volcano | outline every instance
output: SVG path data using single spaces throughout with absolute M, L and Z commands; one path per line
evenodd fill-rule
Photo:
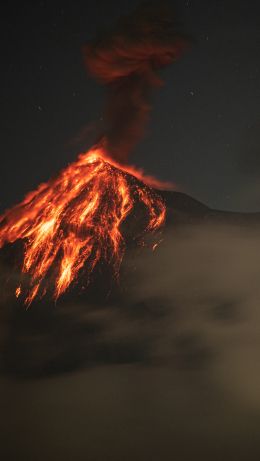
M 158 247 L 167 229 L 180 229 L 198 224 L 230 224 L 239 227 L 260 227 L 260 213 L 240 213 L 214 210 L 184 193 L 178 191 L 158 189 L 160 183 L 154 179 L 133 168 L 120 165 L 110 159 L 101 147 L 96 147 L 86 153 L 79 156 L 78 160 L 66 168 L 55 178 L 39 186 L 37 190 L 28 194 L 22 202 L 3 214 L 0 221 L 0 241 L 2 261 L 20 273 L 20 279 L 15 290 L 15 298 L 21 298 L 26 306 L 48 294 L 56 301 L 60 296 L 72 288 L 74 294 L 86 288 L 92 283 L 93 273 L 101 273 L 104 279 L 104 266 L 106 273 L 120 284 L 120 267 L 125 253 L 128 249 L 148 247 L 151 251 Z
M 25 298 L 25 304 L 29 305 L 37 295 L 44 297 L 52 281 L 55 300 L 67 290 L 70 285 L 77 277 L 80 270 L 84 269 L 87 284 L 89 276 L 99 261 L 104 260 L 110 264 L 115 277 L 117 277 L 124 252 L 125 242 L 121 229 L 125 221 L 138 204 L 146 210 L 146 223 L 132 238 L 143 243 L 143 233 L 152 233 L 161 227 L 165 219 L 165 206 L 163 200 L 150 186 L 153 180 L 130 168 L 120 166 L 111 160 L 99 146 L 78 157 L 77 161 L 67 167 L 54 179 L 45 184 L 41 184 L 36 191 L 29 193 L 21 203 L 5 213 L 0 219 L 0 246 L 22 239 L 24 243 L 24 256 L 21 272 L 30 276 L 30 281 Z M 16 289 L 16 297 L 20 296 L 24 290 L 21 284 Z
M 150 94 L 152 89 L 162 83 L 158 75 L 159 70 L 175 61 L 186 47 L 186 39 L 178 32 L 175 20 L 169 13 L 168 8 L 154 8 L 149 5 L 139 6 L 133 14 L 121 19 L 111 32 L 85 45 L 83 51 L 84 61 L 89 73 L 107 88 L 108 99 L 104 113 L 106 121 L 103 132 L 96 144 L 65 169 L 55 178 L 39 186 L 37 190 L 29 193 L 21 203 L 4 213 L 0 218 L 0 248 L 7 244 L 23 240 L 23 261 L 20 267 L 21 279 L 15 290 L 16 298 L 24 298 L 24 302 L 28 307 L 36 297 L 41 298 L 51 291 L 55 301 L 74 283 L 80 279 L 85 281 L 80 286 L 88 285 L 92 273 L 98 264 L 104 262 L 109 265 L 115 279 L 119 277 L 119 270 L 126 247 L 126 234 L 132 234 L 129 238 L 141 245 L 145 245 L 146 235 L 154 234 L 161 229 L 165 221 L 166 209 L 163 198 L 154 188 L 159 185 L 158 181 L 129 166 L 129 154 L 141 136 L 150 110 Z M 132 225 L 128 225 L 131 215 L 135 216 L 135 230 L 131 232 Z M 137 218 L 137 208 L 143 209 L 144 217 Z M 158 242 L 156 236 L 151 245 L 154 249 Z

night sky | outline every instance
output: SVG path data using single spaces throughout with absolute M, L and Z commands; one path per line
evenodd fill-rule
M 192 48 L 176 63 L 162 72 L 166 84 L 154 93 L 151 117 L 145 136 L 133 153 L 130 161 L 163 180 L 172 181 L 182 190 L 214 208 L 248 211 L 260 211 L 260 160 L 259 151 L 260 125 L 258 108 L 260 97 L 259 72 L 260 42 L 260 7 L 258 1 L 228 0 L 177 0 L 172 3 L 182 30 L 193 38 Z M 104 28 L 111 27 L 118 18 L 132 10 L 141 1 L 127 0 L 97 0 L 82 2 L 23 2 L 18 5 L 5 3 L 1 8 L 1 55 L 2 67 L 0 88 L 2 117 L 1 126 L 1 156 L 0 207 L 1 211 L 19 201 L 25 193 L 55 174 L 75 158 L 80 151 L 89 147 L 96 137 L 102 123 L 104 89 L 85 73 L 82 56 L 82 46 Z

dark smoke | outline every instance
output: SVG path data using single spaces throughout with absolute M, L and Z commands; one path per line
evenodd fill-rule
M 115 159 L 121 161 L 126 161 L 130 152 L 142 135 L 150 110 L 150 95 L 152 88 L 162 83 L 157 74 L 159 69 L 170 64 L 179 57 L 188 42 L 184 36 L 178 33 L 172 13 L 167 7 L 146 5 L 142 5 L 131 15 L 120 20 L 112 32 L 106 34 L 84 47 L 84 58 L 88 70 L 98 81 L 107 86 L 108 96 L 105 114 L 105 146 Z

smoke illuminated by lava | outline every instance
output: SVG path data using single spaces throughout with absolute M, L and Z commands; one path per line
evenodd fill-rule
M 136 144 L 143 135 L 145 126 L 147 122 L 151 108 L 151 93 L 154 88 L 162 85 L 162 80 L 157 71 L 176 61 L 187 47 L 189 41 L 187 37 L 180 33 L 173 14 L 170 8 L 161 2 L 155 5 L 145 3 L 137 8 L 132 14 L 121 18 L 112 30 L 105 33 L 92 42 L 86 44 L 83 49 L 84 61 L 88 71 L 97 81 L 106 86 L 107 96 L 104 117 L 105 128 L 101 135 L 105 137 L 106 147 L 111 157 L 122 163 L 127 163 L 129 156 Z
M 70 285 L 76 278 L 83 265 L 88 278 L 99 260 L 105 260 L 112 265 L 115 274 L 117 277 L 124 250 L 124 240 L 120 230 L 120 226 L 133 209 L 136 202 L 141 202 L 147 208 L 149 219 L 145 230 L 153 231 L 159 228 L 163 223 L 165 218 L 165 207 L 160 197 L 152 191 L 150 187 L 140 180 L 147 181 L 139 172 L 129 168 L 124 169 L 108 158 L 101 147 L 97 147 L 79 156 L 78 160 L 62 171 L 57 178 L 39 186 L 37 190 L 30 193 L 25 197 L 24 201 L 5 213 L 0 219 L 0 248 L 7 242 L 11 243 L 19 239 L 25 239 L 24 259 L 22 272 L 30 274 L 30 285 L 25 301 L 28 306 L 38 294 L 40 298 L 46 293 L 48 286 L 48 278 L 54 274 L 55 282 L 54 297 L 58 298 Z M 16 290 L 17 298 L 23 292 L 20 285 Z M 138 179 L 134 180 L 132 174 Z

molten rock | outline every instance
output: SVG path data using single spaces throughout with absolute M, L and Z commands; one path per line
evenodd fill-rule
M 79 156 L 78 160 L 70 165 L 60 173 L 58 177 L 40 185 L 37 190 L 29 193 L 21 203 L 6 212 L 0 219 L 0 247 L 7 243 L 12 243 L 20 239 L 25 240 L 22 272 L 30 276 L 29 288 L 25 294 L 25 302 L 28 306 L 38 294 L 39 298 L 45 295 L 54 279 L 54 295 L 55 299 L 65 292 L 83 267 L 86 272 L 85 282 L 87 283 L 90 275 L 99 260 L 104 260 L 110 264 L 117 278 L 124 251 L 124 239 L 120 228 L 137 203 L 142 204 L 147 211 L 148 220 L 143 231 L 155 231 L 163 224 L 165 217 L 165 207 L 162 199 L 144 181 L 150 183 L 151 179 L 143 177 L 141 173 L 130 168 L 123 168 L 111 160 L 99 146 Z M 16 291 L 17 298 L 24 292 L 23 287 L 18 285 Z

